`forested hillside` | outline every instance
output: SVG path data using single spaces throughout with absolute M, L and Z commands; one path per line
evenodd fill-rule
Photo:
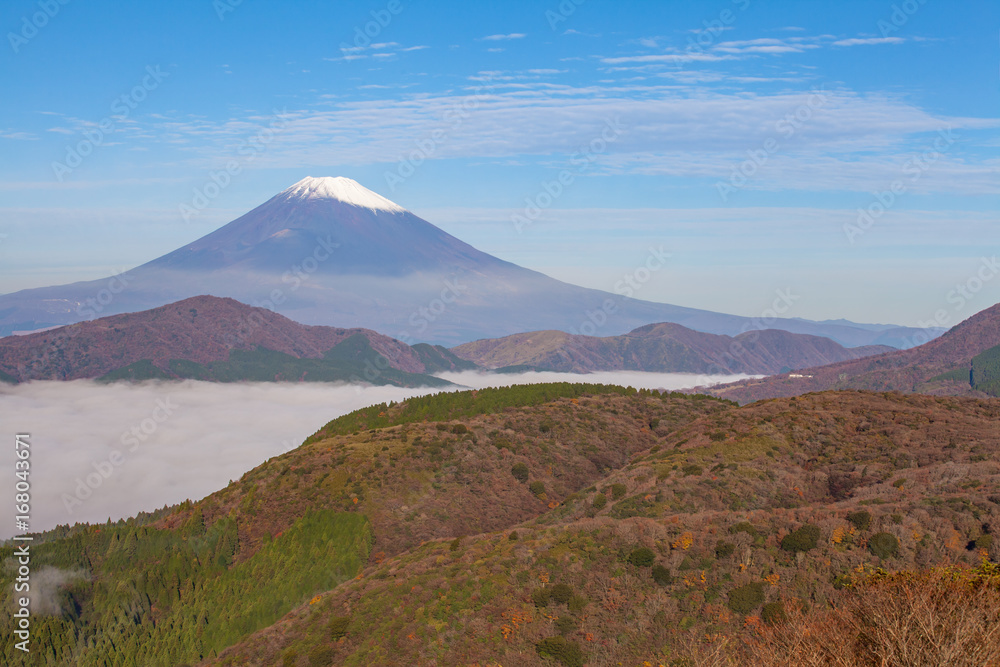
M 995 625 L 1000 577 L 993 564 L 1000 555 L 1000 402 L 985 400 L 846 391 L 759 402 L 743 407 L 717 399 L 604 386 L 561 384 L 443 394 L 369 407 L 330 422 L 294 451 L 270 460 L 214 495 L 118 524 L 61 528 L 36 546 L 35 567 L 52 572 L 52 605 L 36 626 L 40 665 L 279 665 L 286 667 L 383 664 L 524 666 L 762 664 L 805 636 L 824 636 L 853 658 L 839 664 L 871 664 L 845 610 L 878 608 L 882 619 L 907 595 L 926 596 L 926 611 L 942 628 L 962 617 L 971 623 L 952 633 L 970 656 L 991 655 L 987 629 Z M 954 607 L 956 585 L 967 587 L 970 607 Z
M 615 387 L 563 384 L 444 394 L 370 408 L 331 422 L 324 430 L 343 434 L 329 438 L 314 436 L 302 447 L 267 462 L 209 498 L 115 524 L 59 528 L 34 546 L 33 567 L 52 595 L 51 615 L 41 614 L 33 631 L 35 664 L 172 666 L 215 654 L 247 634 L 270 625 L 292 608 L 356 575 L 362 564 L 397 554 L 430 539 L 504 529 L 542 514 L 564 497 L 601 477 L 656 441 L 648 422 L 658 418 L 676 426 L 731 407 L 729 403 L 704 397 L 666 396 Z M 567 443 L 550 436 L 557 423 L 576 430 L 580 437 Z M 4 569 L 0 581 L 6 599 L 11 595 L 13 571 Z M 21 659 L 9 643 L 3 647 L 5 665 Z M 514 468 L 530 477 L 531 484 L 516 483 Z M 0 550 L 0 562 L 11 558 L 12 545 Z M 398 424 L 388 428 L 367 428 L 381 420 Z M 7 635 L 12 618 L 0 620 Z M 461 416 L 462 421 L 437 421 Z

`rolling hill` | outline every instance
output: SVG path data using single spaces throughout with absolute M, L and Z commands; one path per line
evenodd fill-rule
M 389 664 L 566 666 L 640 664 L 764 664 L 746 655 L 773 626 L 826 619 L 827 610 L 862 596 L 873 568 L 921 572 L 947 560 L 955 577 L 994 582 L 1000 524 L 1000 402 L 989 400 L 844 391 L 755 403 L 741 408 L 714 398 L 564 383 L 442 394 L 366 408 L 332 421 L 290 453 L 273 458 L 210 497 L 117 523 L 63 527 L 35 538 L 31 567 L 46 570 L 55 611 L 37 618 L 34 651 L 50 665 L 280 665 L 284 667 Z M 875 588 L 880 620 L 895 604 L 889 592 Z M 12 595 L 10 569 L 0 574 L 5 597 Z M 848 633 L 841 649 L 865 651 Z M 14 553 L 10 544 L 0 548 L 0 560 Z M 971 595 L 944 596 L 962 605 Z M 10 643 L 2 648 L 5 663 L 12 658 Z M 709 650 L 720 662 L 700 662 Z M 6 635 L 12 618 L 0 619 Z
M 778 330 L 750 331 L 734 337 L 701 333 L 676 324 L 662 323 L 641 327 L 625 335 L 602 338 L 569 334 L 558 331 L 540 331 L 472 342 L 451 349 L 455 355 L 487 368 L 524 366 L 547 370 L 578 373 L 615 370 L 725 374 L 738 373 L 770 375 L 792 369 L 864 357 L 891 351 L 891 347 L 879 346 L 845 348 L 830 339 Z
M 859 389 L 875 391 L 919 392 L 939 395 L 1000 396 L 1000 370 L 996 361 L 1000 354 L 1000 303 L 980 312 L 955 326 L 940 337 L 916 348 L 816 367 L 774 377 L 743 381 L 711 388 L 710 393 L 743 403 L 768 398 L 794 396 L 810 392 L 834 389 Z
M 0 378 L 6 381 L 96 379 L 106 380 L 189 379 L 216 381 L 349 381 L 408 386 L 443 386 L 449 384 L 428 374 L 444 370 L 460 370 L 475 367 L 442 348 L 423 344 L 412 347 L 370 330 L 301 325 L 264 308 L 254 308 L 227 298 L 199 296 L 147 311 L 112 316 L 39 333 L 0 338 Z

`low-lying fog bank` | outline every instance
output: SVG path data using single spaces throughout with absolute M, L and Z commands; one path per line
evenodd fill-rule
M 7 471 L 0 486 L 1 497 L 14 499 L 14 434 L 30 433 L 31 531 L 47 530 L 60 524 L 114 520 L 185 500 L 201 498 L 221 488 L 265 460 L 292 449 L 329 420 L 368 405 L 430 393 L 437 390 L 302 383 L 229 384 L 192 382 L 101 385 L 89 381 L 36 382 L 13 386 L 0 384 L 0 439 L 0 469 Z M 671 390 L 739 379 L 744 376 L 711 377 L 694 375 L 617 372 L 578 375 L 548 372 L 502 375 L 467 372 L 442 374 L 444 378 L 467 388 L 559 381 L 620 384 L 643 388 Z M 0 540 L 13 536 L 13 519 L 0 525 Z

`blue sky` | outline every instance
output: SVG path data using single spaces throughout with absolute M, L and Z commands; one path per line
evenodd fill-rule
M 641 298 L 756 316 L 784 289 L 798 296 L 790 316 L 951 325 L 1000 300 L 1000 278 L 992 268 L 1000 197 L 1000 83 L 998 79 L 1000 8 L 986 0 L 633 2 L 590 0 L 539 2 L 333 2 L 234 0 L 124 3 L 8 0 L 2 10 L 0 154 L 0 292 L 100 277 L 159 256 L 233 219 L 306 175 L 349 176 L 489 253 L 579 284 L 605 289 L 644 262 L 651 246 L 670 251 L 673 263 L 642 288 Z

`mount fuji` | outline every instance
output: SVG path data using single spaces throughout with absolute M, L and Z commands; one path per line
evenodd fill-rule
M 227 296 L 254 306 L 263 306 L 304 324 L 370 328 L 408 343 L 425 342 L 451 345 L 535 330 L 556 330 L 602 336 L 618 335 L 651 323 L 671 322 L 708 333 L 735 335 L 760 326 L 748 318 L 640 300 L 568 284 L 481 252 L 349 178 L 307 177 L 225 226 L 185 246 L 117 276 L 99 280 L 25 290 L 0 296 L 0 335 L 149 309 L 198 295 Z M 797 319 L 768 320 L 769 328 L 828 337 L 848 347 L 882 343 L 898 347 L 916 335 L 922 342 L 940 333 L 885 325 L 857 325 L 849 322 L 821 323 Z

